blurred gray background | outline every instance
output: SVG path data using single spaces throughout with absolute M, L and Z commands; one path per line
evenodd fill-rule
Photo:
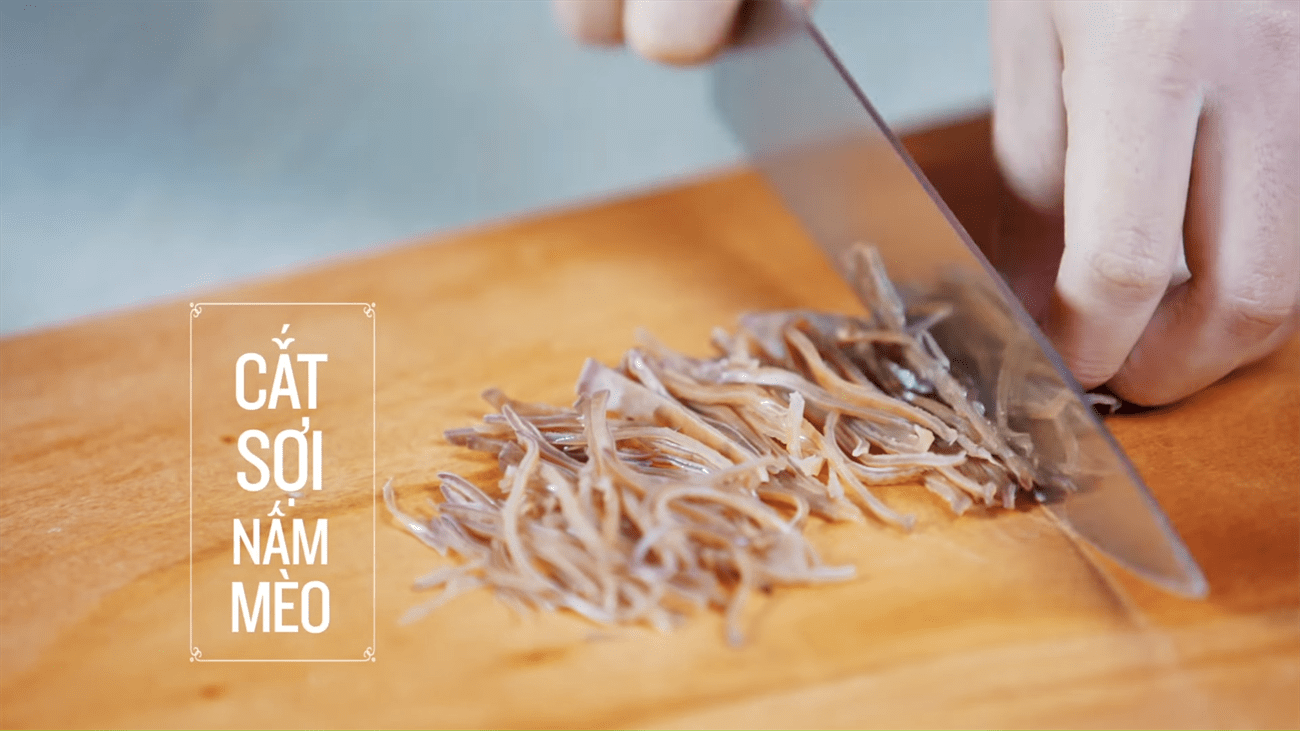
M 641 189 L 736 162 L 740 152 L 713 117 L 702 72 L 655 66 L 622 50 L 596 50 L 574 46 L 553 25 L 546 0 L 127 2 L 0 2 L 0 334 L 18 331 L 444 230 Z M 821 27 L 890 123 L 905 127 L 983 107 L 990 100 L 986 4 L 980 0 L 822 0 L 814 13 Z

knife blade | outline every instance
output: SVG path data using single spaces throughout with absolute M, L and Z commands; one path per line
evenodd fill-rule
M 1174 594 L 1198 598 L 1209 593 L 1203 573 L 1125 454 L 1085 400 L 1083 392 L 1051 345 L 965 231 L 834 54 L 801 5 L 781 0 L 752 0 L 744 5 L 733 43 L 711 71 L 714 100 L 721 117 L 770 186 L 843 277 L 849 277 L 846 253 L 856 242 L 876 245 L 893 279 L 951 302 L 955 313 L 932 331 L 959 374 L 974 384 L 986 413 L 1005 415 L 1006 427 L 1026 436 L 1025 450 L 1035 465 L 1036 496 L 1074 532 L 1134 574 Z

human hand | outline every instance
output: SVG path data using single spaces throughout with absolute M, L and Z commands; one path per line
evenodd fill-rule
M 1044 318 L 1044 328 L 1085 388 L 1107 383 L 1118 396 L 1148 406 L 1172 402 L 1271 352 L 1294 331 L 1300 309 L 1300 2 L 1176 2 L 1166 3 L 994 0 L 991 13 L 995 96 L 994 139 L 999 162 L 1013 190 L 1037 211 L 1064 215 L 1064 249 Z
M 1152 405 L 1172 402 L 1271 352 L 1293 332 L 1300 317 L 1300 2 L 1181 2 L 992 0 L 995 150 L 1012 189 L 1029 205 L 1063 226 L 1064 248 L 1027 251 L 1017 266 L 1030 274 L 1017 291 L 1027 303 L 1036 299 L 1035 279 L 1049 290 L 1041 314 L 1045 329 L 1083 386 L 1107 384 L 1126 400 Z M 741 0 L 554 0 L 557 17 L 571 34 L 590 43 L 627 43 L 644 56 L 670 63 L 695 63 L 711 57 L 726 43 Z

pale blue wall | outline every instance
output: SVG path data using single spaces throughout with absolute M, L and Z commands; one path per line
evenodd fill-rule
M 410 2 L 28 2 L 0 1 L 0 332 L 11 332 L 316 260 L 327 255 L 594 197 L 604 197 L 734 162 L 739 152 L 712 116 L 702 73 L 658 67 L 621 52 L 576 48 L 553 27 L 543 0 Z M 879 2 L 823 0 L 816 13 L 820 24 L 887 119 L 903 124 L 985 105 L 988 99 L 987 10 L 983 2 Z

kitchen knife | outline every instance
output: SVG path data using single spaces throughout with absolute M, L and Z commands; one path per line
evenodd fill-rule
M 1036 496 L 1080 536 L 1137 575 L 1173 593 L 1190 597 L 1205 597 L 1209 588 L 1201 571 L 1121 449 L 1087 403 L 1081 389 L 1048 341 L 976 246 L 833 53 L 801 5 L 781 0 L 752 0 L 744 5 L 733 44 L 712 70 L 714 97 L 720 114 L 772 188 L 842 275 L 848 276 L 847 251 L 860 241 L 876 245 L 893 279 L 952 302 L 955 313 L 932 332 L 951 359 L 954 371 L 974 384 L 987 414 L 1005 413 L 1008 428 L 1024 435 L 1023 450 L 1035 464 Z

